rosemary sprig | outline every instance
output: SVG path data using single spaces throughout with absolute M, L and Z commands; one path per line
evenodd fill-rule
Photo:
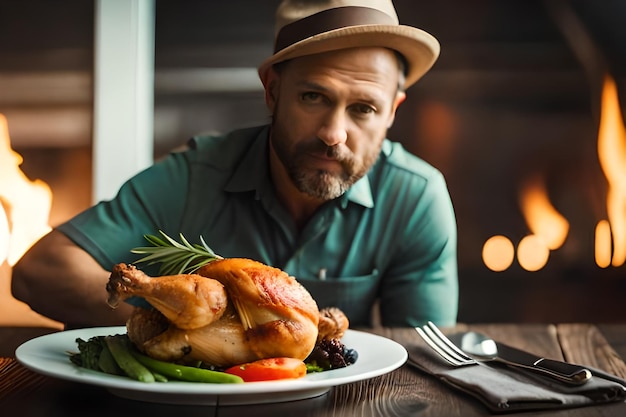
M 159 229 L 159 232 L 163 238 L 153 235 L 144 235 L 144 238 L 154 246 L 138 247 L 131 249 L 131 253 L 148 255 L 136 261 L 136 263 L 148 262 L 148 265 L 161 264 L 159 271 L 159 275 L 173 275 L 194 272 L 203 266 L 217 259 L 223 259 L 222 257 L 214 253 L 212 249 L 207 245 L 202 236 L 200 236 L 201 244 L 190 244 L 182 234 L 179 235 L 182 243 L 178 242 Z

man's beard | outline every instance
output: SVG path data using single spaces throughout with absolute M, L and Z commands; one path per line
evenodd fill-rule
M 328 146 L 321 140 L 316 138 L 312 141 L 298 143 L 291 149 L 283 140 L 285 133 L 273 120 L 272 125 L 272 143 L 278 157 L 285 167 L 291 180 L 299 191 L 311 197 L 325 201 L 334 199 L 342 195 L 356 182 L 363 177 L 376 160 L 380 151 L 380 146 L 377 151 L 367 156 L 362 165 L 358 164 L 351 152 L 345 145 Z M 313 169 L 305 167 L 302 161 L 307 159 L 307 154 L 323 154 L 339 163 L 343 169 L 337 173 L 321 169 Z
M 339 175 L 330 173 L 323 170 L 308 170 L 300 169 L 296 166 L 288 166 L 288 171 L 291 179 L 299 191 L 317 199 L 327 201 L 338 197 L 344 194 L 356 180 L 343 174 Z

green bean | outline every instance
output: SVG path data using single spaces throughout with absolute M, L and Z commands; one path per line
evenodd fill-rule
M 157 373 L 153 371 L 152 372 L 152 373 L 154 376 L 156 382 L 168 382 L 168 378 L 165 376 L 161 374 Z
M 139 381 L 146 382 L 155 382 L 154 374 L 143 365 L 135 358 L 131 352 L 130 344 L 126 335 L 115 335 L 113 336 L 106 336 L 105 340 L 110 352 L 118 365 L 128 376 Z
M 101 371 L 108 374 L 117 375 L 124 375 L 124 373 L 115 360 L 106 342 L 104 342 L 104 337 L 102 337 L 103 342 L 101 343 L 102 349 L 99 356 L 98 362 L 98 366 Z
M 170 378 L 191 382 L 220 383 L 243 383 L 243 379 L 238 376 L 229 374 L 222 372 L 188 366 L 179 365 L 174 363 L 157 360 L 142 354 L 136 351 L 132 351 L 132 355 L 141 363 L 151 370 Z

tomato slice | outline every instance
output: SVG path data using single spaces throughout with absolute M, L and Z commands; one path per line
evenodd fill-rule
M 239 376 L 246 382 L 263 381 L 285 379 L 291 379 L 303 377 L 306 373 L 306 366 L 304 362 L 295 358 L 281 357 L 276 358 L 271 358 L 263 359 L 248 363 L 234 366 L 224 370 L 227 373 Z

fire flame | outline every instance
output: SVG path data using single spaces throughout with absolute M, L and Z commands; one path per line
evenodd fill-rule
M 601 96 L 601 109 L 597 145 L 599 162 L 608 183 L 606 201 L 607 219 L 601 219 L 597 224 L 595 230 L 595 248 L 594 252 L 596 264 L 604 269 L 609 266 L 620 267 L 626 262 L 626 127 L 622 116 L 616 84 L 613 78 L 606 75 Z M 555 250 L 562 246 L 568 234 L 569 226 L 567 220 L 554 209 L 549 200 L 545 185 L 540 177 L 536 176 L 529 179 L 522 188 L 520 195 L 520 203 L 525 218 L 532 235 L 527 236 L 519 243 L 517 257 L 521 266 L 531 272 L 543 267 L 547 262 L 550 250 Z M 505 270 L 512 262 L 510 255 L 510 243 L 503 241 L 504 236 L 496 240 L 488 240 L 483 249 L 483 260 L 486 266 L 495 271 Z M 494 243 L 498 243 L 498 252 Z M 507 254 L 503 259 L 502 252 Z
M 612 77 L 606 76 L 604 82 L 601 101 L 601 113 L 598 134 L 598 156 L 600 164 L 608 182 L 607 197 L 607 207 L 608 225 L 602 220 L 596 228 L 596 263 L 603 268 L 609 266 L 608 259 L 615 268 L 623 265 L 626 260 L 626 130 L 621 113 L 617 89 L 615 82 Z M 612 257 L 611 254 L 611 237 L 612 239 Z
M 541 238 L 549 250 L 556 250 L 562 246 L 567 236 L 569 229 L 569 223 L 552 205 L 543 179 L 538 174 L 529 178 L 522 187 L 520 193 L 520 205 L 527 224 L 531 232 Z
M 48 219 L 51 207 L 52 194 L 48 185 L 40 180 L 30 181 L 19 167 L 22 162 L 22 157 L 11 148 L 7 119 L 0 113 L 0 202 L 2 206 L 0 217 L 4 217 L 1 222 L 7 225 L 8 233 L 4 230 L 0 238 L 0 248 L 5 248 L 4 252 L 0 249 L 0 263 L 6 260 L 11 266 L 17 262 L 30 246 L 50 230 Z
M 25 304 L 13 298 L 10 293 L 11 268 L 22 256 L 30 246 L 50 230 L 48 219 L 51 207 L 52 194 L 49 186 L 40 180 L 30 181 L 19 167 L 22 162 L 22 157 L 11 149 L 7 120 L 0 114 L 0 296 L 0 325 L 35 325 L 62 329 L 62 324 L 36 313 Z
M 5 212 L 1 199 L 0 200 L 0 265 L 7 259 L 9 251 L 9 237 L 10 231 L 8 222 L 8 218 Z
M 519 243 L 517 250 L 517 260 L 521 267 L 528 271 L 536 271 L 544 267 L 548 261 L 551 250 L 556 250 L 562 246 L 569 232 L 569 223 L 554 207 L 550 201 L 547 189 L 541 176 L 533 175 L 526 180 L 520 190 L 520 206 L 531 234 L 524 237 Z M 494 236 L 487 241 L 483 248 L 483 260 L 486 266 L 496 272 L 505 270 L 512 264 L 514 257 L 514 248 L 509 239 L 503 236 Z

